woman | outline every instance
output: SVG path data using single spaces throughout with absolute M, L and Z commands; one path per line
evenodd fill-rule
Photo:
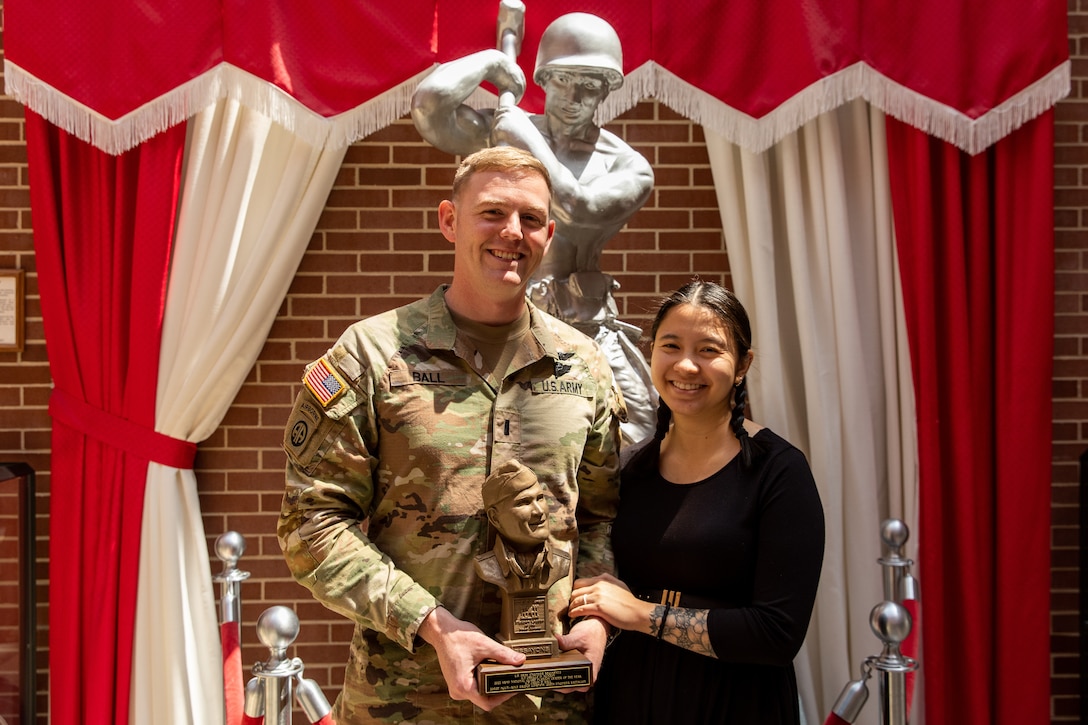
M 600 616 L 621 632 L 607 652 L 595 690 L 595 718 L 600 723 L 718 723 L 764 725 L 801 722 L 793 660 L 804 640 L 819 580 L 824 544 L 823 509 L 805 456 L 785 440 L 744 417 L 747 392 L 745 378 L 753 359 L 747 314 L 733 293 L 714 283 L 694 281 L 672 294 L 661 306 L 652 325 L 651 376 L 661 399 L 655 436 L 625 451 L 621 480 L 621 502 L 612 535 L 619 580 L 609 575 L 575 581 L 570 616 Z

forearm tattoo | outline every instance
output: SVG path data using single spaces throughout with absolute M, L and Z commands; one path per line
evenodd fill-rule
M 693 652 L 707 656 L 716 657 L 709 637 L 708 626 L 709 609 L 667 608 L 663 605 L 656 605 L 650 614 L 650 634 L 655 636 L 661 633 L 659 638 Z

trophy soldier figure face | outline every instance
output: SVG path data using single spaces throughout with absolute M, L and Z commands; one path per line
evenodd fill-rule
M 509 547 L 519 552 L 524 553 L 540 548 L 549 537 L 548 516 L 548 503 L 545 489 L 532 471 L 512 460 L 501 467 L 488 478 L 483 487 L 484 506 L 490 523 Z

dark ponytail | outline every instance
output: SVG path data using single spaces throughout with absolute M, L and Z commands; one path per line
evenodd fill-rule
M 672 415 L 671 410 L 661 398 L 657 410 L 657 421 L 654 435 L 654 439 L 658 441 L 663 440 L 669 429 L 671 422 Z
M 730 426 L 740 444 L 742 465 L 746 468 L 751 466 L 753 458 L 753 449 L 755 445 L 744 426 L 746 405 L 747 405 L 747 379 L 742 377 L 741 382 L 734 387 L 733 404 L 731 415 Z

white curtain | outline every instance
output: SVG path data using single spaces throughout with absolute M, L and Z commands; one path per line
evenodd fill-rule
M 165 312 L 156 412 L 156 431 L 197 443 L 214 433 L 257 358 L 310 239 L 347 148 L 332 150 L 307 144 L 265 116 L 226 99 L 190 120 L 183 188 Z M 142 531 L 130 721 L 135 725 L 216 725 L 224 722 L 223 669 L 216 612 L 216 595 L 193 471 L 150 464 Z
M 735 290 L 749 312 L 753 326 L 755 360 L 750 379 L 753 417 L 794 443 L 807 454 L 825 507 L 826 552 L 817 601 L 805 646 L 796 661 L 805 721 L 822 724 L 846 682 L 859 676 L 862 660 L 881 651 L 881 644 L 869 628 L 869 613 L 883 598 L 879 526 L 886 517 L 902 518 L 912 530 L 906 554 L 916 551 L 916 454 L 912 382 L 894 244 L 883 115 L 860 100 L 814 120 L 764 153 L 752 154 L 709 131 L 705 131 Z M 870 681 L 870 701 L 858 723 L 878 723 L 876 679 Z

